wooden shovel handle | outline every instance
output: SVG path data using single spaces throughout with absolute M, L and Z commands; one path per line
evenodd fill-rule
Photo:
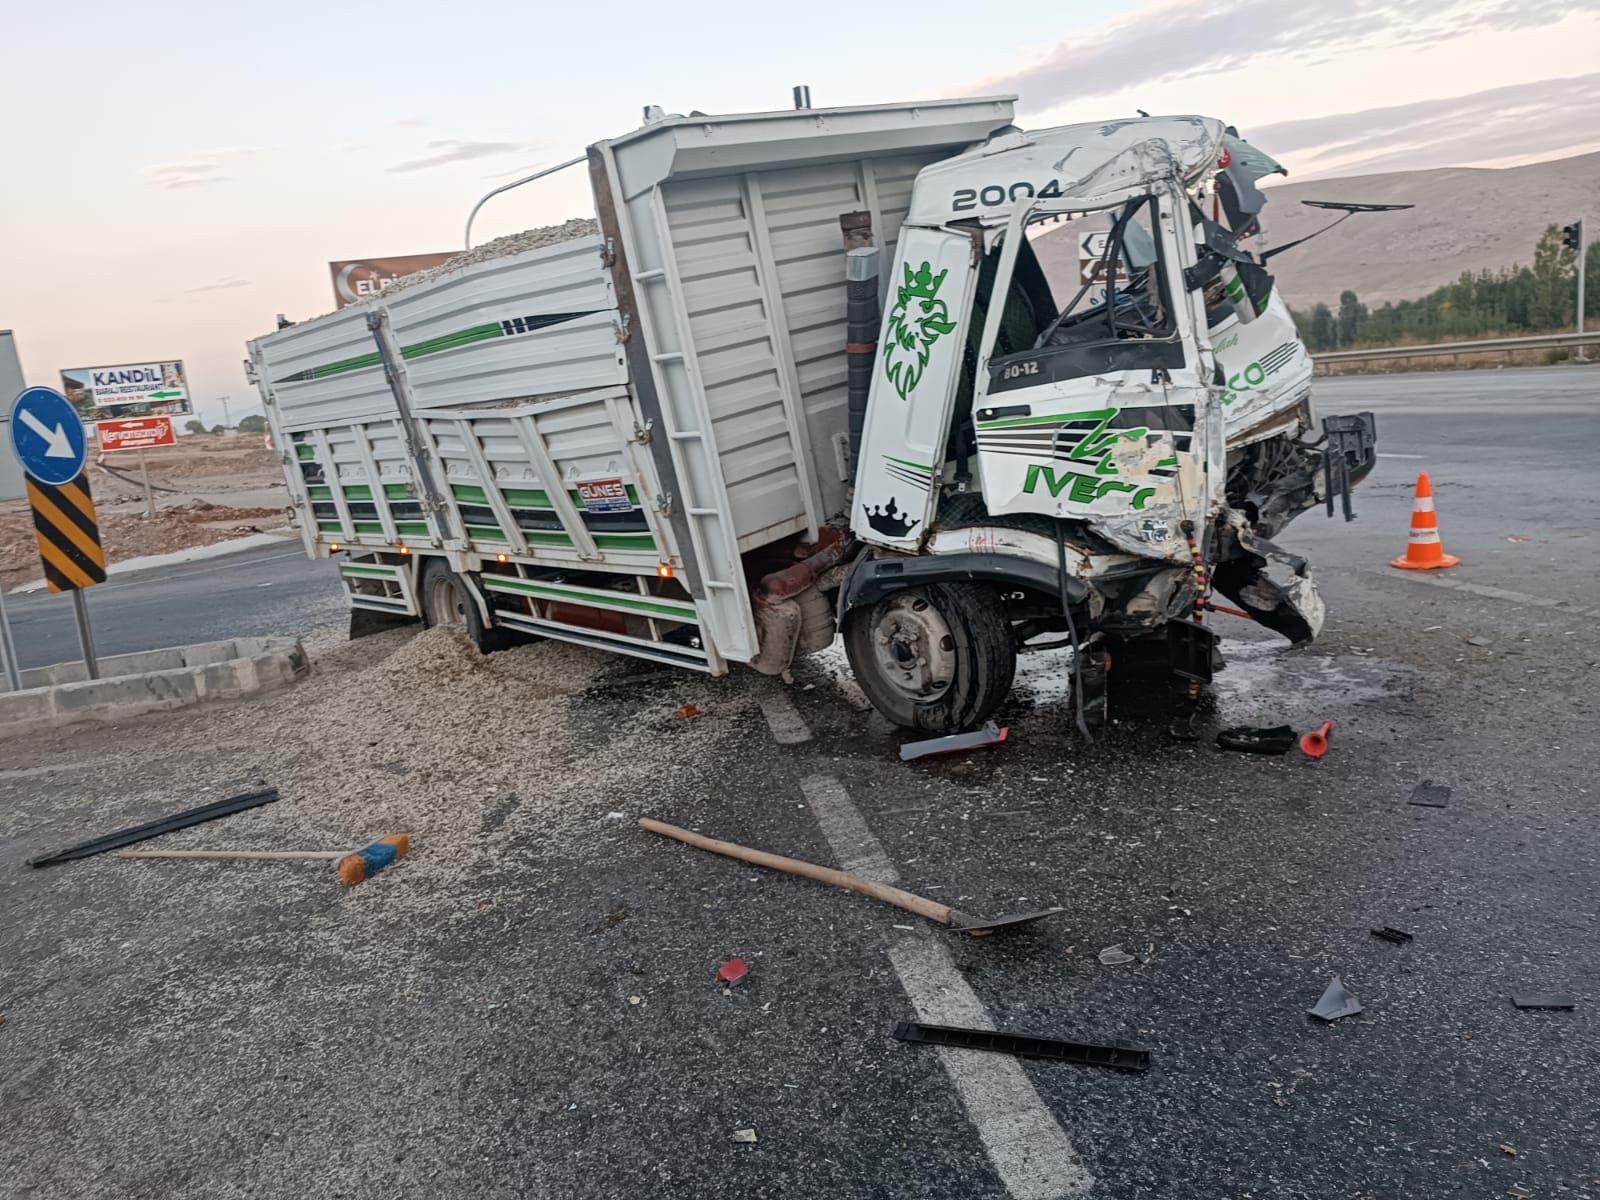
M 350 852 L 344 851 L 224 851 L 220 850 L 190 851 L 165 850 L 161 851 L 140 851 L 122 850 L 117 857 L 127 859 L 187 859 L 210 860 L 330 860 L 344 858 Z
M 753 864 L 805 877 L 859 893 L 904 909 L 941 924 L 948 925 L 953 911 L 950 907 L 896 888 L 834 869 L 708 837 L 648 818 L 641 818 L 639 824 L 645 829 L 699 848 Z

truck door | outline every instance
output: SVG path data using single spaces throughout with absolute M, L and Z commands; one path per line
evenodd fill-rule
M 970 239 L 941 230 L 905 225 L 883 303 L 885 310 L 856 479 L 852 527 L 864 540 L 899 549 L 916 550 L 933 524 L 943 476 L 947 437 L 968 334 L 975 267 Z
M 1211 502 L 1211 480 L 1220 487 L 1220 436 L 1210 428 L 1211 353 L 1197 342 L 1194 312 L 1180 269 L 1192 252 L 1174 216 L 1174 201 L 1163 194 L 1140 196 L 1029 238 L 1028 219 L 1014 220 L 1001 256 L 995 296 L 1028 284 L 1029 262 L 1042 263 L 1053 309 L 1029 345 L 1006 335 L 1006 311 L 992 301 L 988 306 L 985 356 L 980 362 L 971 423 L 986 506 L 992 515 L 1030 513 L 1086 521 L 1100 534 L 1130 552 L 1180 561 L 1189 554 L 1181 522 L 1203 523 Z M 1063 256 L 1049 239 L 1071 238 L 1073 248 L 1089 247 L 1093 257 Z M 1035 293 L 1032 309 L 1044 307 Z

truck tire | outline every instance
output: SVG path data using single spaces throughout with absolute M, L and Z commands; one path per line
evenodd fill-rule
M 509 630 L 485 625 L 477 605 L 466 584 L 448 565 L 444 559 L 430 557 L 423 562 L 418 573 L 418 593 L 424 626 L 429 629 L 443 627 L 455 629 L 466 635 L 481 652 L 486 654 L 506 649 L 532 639 Z
M 1000 593 L 993 587 L 964 583 L 938 583 L 898 591 L 873 604 L 852 609 L 844 619 L 845 646 L 856 680 L 876 709 L 897 725 L 935 734 L 962 732 L 986 720 L 1008 695 L 1013 682 L 1016 658 L 1011 630 Z

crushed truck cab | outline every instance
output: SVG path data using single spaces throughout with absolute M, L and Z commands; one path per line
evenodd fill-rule
M 1093 708 L 1108 666 L 1146 660 L 1191 679 L 1210 678 L 1216 640 L 1201 618 L 1212 588 L 1296 642 L 1314 636 L 1322 615 L 1306 566 L 1267 540 L 1304 509 L 1342 504 L 1374 459 L 1370 414 L 1313 423 L 1310 361 L 1264 265 L 1246 249 L 1264 200 L 1254 181 L 1280 167 L 1212 118 L 1145 118 L 1024 133 L 1011 125 L 1011 97 L 726 115 L 648 113 L 645 125 L 587 150 L 596 219 L 503 239 L 335 313 L 280 328 L 250 343 L 248 368 L 260 389 L 308 554 L 339 558 L 356 630 L 397 620 L 459 625 L 486 650 L 529 636 L 550 637 L 720 675 L 740 665 L 778 675 L 840 634 L 861 687 L 893 722 L 942 734 L 981 723 L 1008 695 L 1018 652 L 1070 646 L 1080 719 Z
M 1109 646 L 1111 661 L 1158 636 L 1186 675 L 1210 678 L 1212 637 L 1195 619 L 1211 585 L 1296 642 L 1315 636 L 1323 611 L 1305 565 L 1263 539 L 1371 470 L 1374 438 L 1370 415 L 1330 439 L 1315 431 L 1309 397 L 1312 364 L 1270 276 L 1238 245 L 1260 205 L 1227 229 L 1202 209 L 1206 188 L 1237 156 L 1257 168 L 1227 193 L 1232 202 L 1273 164 L 1213 119 L 1188 116 L 1126 120 L 1029 132 L 1009 130 L 919 173 L 889 280 L 858 462 L 851 528 L 870 547 L 845 585 L 846 644 L 870 697 L 899 721 L 931 728 L 965 725 L 991 712 L 1011 682 L 1007 653 L 960 652 L 989 634 L 963 626 L 965 609 L 1003 606 L 1013 645 L 1025 646 L 1031 634 L 1065 631 L 1085 674 Z M 1088 260 L 1055 254 L 1054 240 L 1100 250 Z M 881 581 L 913 580 L 914 602 Z

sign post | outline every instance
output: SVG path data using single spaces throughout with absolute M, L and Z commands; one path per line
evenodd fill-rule
M 4 668 L 8 686 L 13 691 L 20 691 L 22 687 L 20 668 L 5 606 L 4 589 L 0 586 L 0 657 L 4 662 Z
M 144 487 L 147 519 L 157 515 L 145 454 L 146 447 L 176 445 L 176 439 L 172 418 L 166 415 L 96 421 L 96 432 L 102 454 L 136 449 Z
M 23 390 L 13 405 L 11 426 L 15 453 L 26 475 L 25 484 L 32 509 L 37 542 L 48 588 L 53 592 L 71 591 L 86 671 L 91 680 L 99 677 L 84 589 L 106 579 L 105 561 L 86 469 L 88 444 L 81 418 L 61 393 L 40 386 Z

